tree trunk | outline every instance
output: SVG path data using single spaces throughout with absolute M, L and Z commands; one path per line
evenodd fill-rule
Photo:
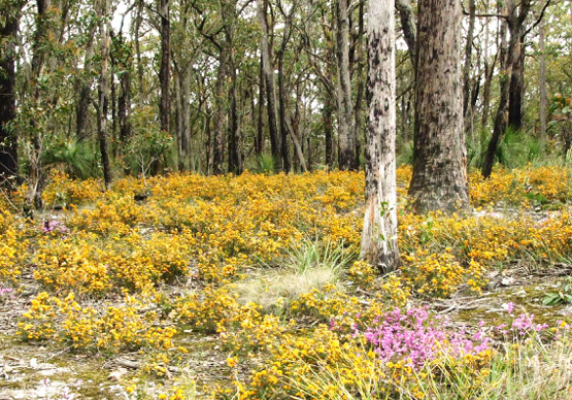
M 280 51 L 278 55 L 278 90 L 279 106 L 280 126 L 281 148 L 282 170 L 287 173 L 290 171 L 290 163 L 288 141 L 288 129 L 287 112 L 288 102 L 284 79 L 284 57 L 291 31 L 291 23 L 290 16 L 287 16 Z
M 509 112 L 508 123 L 511 128 L 515 130 L 520 130 L 523 124 L 522 119 L 522 107 L 524 91 L 524 50 L 523 42 L 524 36 L 522 32 L 523 28 L 522 26 L 511 30 L 511 36 L 509 48 L 512 53 L 511 57 L 512 61 L 509 96 Z
M 331 97 L 326 94 L 326 98 L 324 102 L 323 116 L 323 120 L 325 140 L 325 165 L 329 168 L 331 168 L 333 164 L 334 153 L 333 138 L 333 118 L 334 106 L 332 103 Z
M 102 160 L 104 180 L 105 186 L 107 190 L 110 188 L 112 179 L 107 140 L 108 136 L 107 117 L 109 98 L 109 69 L 110 47 L 110 25 L 108 16 L 110 16 L 110 0 L 101 0 L 101 15 L 104 17 L 100 20 L 101 52 L 101 70 L 99 79 L 98 96 L 99 98 L 97 110 L 98 118 L 98 136 L 99 144 Z
M 470 80 L 470 76 L 472 60 L 472 54 L 474 31 L 476 15 L 476 7 L 475 0 L 469 0 L 469 22 L 466 42 L 465 47 L 465 58 L 463 72 L 464 97 L 463 98 L 463 114 L 466 120 L 469 108 L 469 102 L 471 97 L 470 88 L 471 84 Z
M 483 100 L 483 109 L 481 119 L 481 129 L 486 130 L 488 122 L 490 105 L 490 95 L 492 80 L 494 72 L 495 63 L 498 56 L 499 49 L 497 49 L 497 55 L 491 64 L 490 64 L 488 51 L 489 47 L 489 26 L 487 23 L 485 26 L 484 53 L 484 79 Z M 485 12 L 488 12 L 488 1 L 485 4 Z
M 179 99 L 181 116 L 180 119 L 180 131 L 179 136 L 180 140 L 179 145 L 179 161 L 180 169 L 185 170 L 189 170 L 189 161 L 188 159 L 191 154 L 191 131 L 190 127 L 191 117 L 190 99 L 191 89 L 191 75 L 189 69 L 183 66 L 179 72 Z
M 112 142 L 116 140 L 117 136 L 117 94 L 115 78 L 116 70 L 116 62 L 110 50 L 110 89 L 111 111 L 111 129 L 109 132 L 109 137 L 111 137 Z M 116 151 L 119 149 L 116 146 L 114 155 L 117 155 Z
M 544 31 L 544 23 L 541 23 L 539 27 L 539 45 L 540 55 L 539 62 L 540 66 L 539 77 L 540 103 L 540 108 L 539 112 L 540 116 L 540 140 L 544 141 L 546 137 L 547 123 L 548 97 L 547 93 L 546 68 L 546 53 Z
M 227 77 L 226 68 L 227 59 L 226 55 L 227 51 L 223 49 L 220 54 L 219 66 L 217 76 L 215 96 L 215 106 L 216 106 L 214 126 L 214 136 L 212 142 L 212 170 L 213 174 L 223 174 L 224 154 L 224 139 L 225 101 L 224 99 L 225 83 Z
M 404 39 L 407 45 L 411 62 L 414 68 L 416 64 L 416 51 L 417 29 L 417 25 L 415 19 L 415 15 L 410 0 L 396 0 L 396 7 L 400 16 L 401 26 L 403 31 Z
M 524 23 L 529 13 L 531 6 L 531 0 L 523 0 L 517 4 L 515 0 L 508 0 L 507 7 L 509 11 L 508 18 L 508 27 L 510 34 L 508 53 L 511 71 L 510 79 L 509 100 L 509 110 L 508 123 L 511 128 L 519 131 L 522 127 L 522 107 L 524 92 L 524 59 L 525 55 L 524 46 L 524 39 L 526 32 Z
M 228 172 L 238 175 L 242 173 L 240 152 L 239 145 L 239 130 L 238 132 L 239 124 L 238 117 L 236 88 L 237 84 L 236 68 L 234 65 L 233 57 L 231 56 L 230 68 L 231 82 L 231 86 L 229 94 L 229 102 L 230 108 L 229 125 L 228 129 L 229 133 L 228 144 Z
M 44 72 L 46 61 L 48 57 L 48 48 L 47 43 L 50 36 L 50 29 L 54 28 L 52 13 L 50 12 L 51 4 L 50 0 L 36 0 L 37 12 L 35 21 L 36 29 L 34 35 L 32 47 L 32 56 L 29 87 L 31 100 L 30 102 L 32 111 L 33 112 L 39 108 L 42 101 L 42 89 L 39 81 Z M 42 189 L 43 171 L 42 158 L 41 160 L 43 145 L 43 133 L 39 131 L 35 116 L 28 120 L 28 128 L 31 144 L 31 150 L 29 155 L 28 190 L 25 196 L 23 207 L 23 214 L 29 217 L 33 217 L 33 209 L 39 209 L 42 205 L 41 195 Z
M 361 153 L 360 138 L 365 137 L 364 130 L 364 124 L 363 109 L 365 85 L 364 67 L 367 60 L 364 59 L 363 39 L 364 37 L 364 4 L 363 1 L 360 5 L 359 14 L 358 35 L 355 54 L 356 54 L 356 63 L 355 78 L 357 82 L 355 106 L 354 107 L 354 120 L 355 142 L 355 160 L 354 164 L 358 169 L 360 165 L 360 157 Z
M 414 149 L 413 175 L 409 191 L 415 210 L 419 213 L 438 210 L 449 212 L 465 209 L 469 206 L 468 193 L 467 166 L 462 104 L 459 100 L 462 96 L 461 43 L 460 33 L 462 17 L 460 0 L 419 0 L 419 27 L 417 60 Z
M 236 24 L 236 0 L 221 0 L 222 16 L 224 23 L 225 50 L 227 53 L 227 74 L 230 78 L 230 89 L 228 95 L 229 114 L 228 133 L 228 171 L 236 175 L 242 173 L 242 165 L 239 144 L 240 135 L 239 134 L 239 120 L 237 106 L 237 80 L 234 43 Z
M 365 154 L 366 186 L 364 225 L 362 235 L 360 257 L 365 259 L 385 272 L 396 268 L 399 263 L 399 254 L 397 238 L 397 206 L 395 144 L 396 138 L 396 109 L 395 40 L 394 0 L 371 0 L 368 13 L 368 59 L 369 67 L 367 84 L 368 96 L 368 117 Z
M 118 99 L 118 113 L 119 125 L 120 139 L 122 144 L 126 144 L 131 136 L 130 111 L 131 105 L 130 72 L 126 65 L 120 76 L 120 95 Z
M 88 32 L 88 41 L 86 45 L 83 70 L 84 72 L 80 78 L 79 97 L 76 112 L 76 135 L 79 140 L 85 140 L 87 137 L 86 127 L 88 119 L 92 79 L 91 78 L 92 61 L 94 54 L 94 34 L 97 26 L 95 22 L 92 22 Z
M 160 113 L 161 131 L 165 132 L 169 132 L 170 102 L 169 86 L 170 82 L 170 9 L 169 0 L 160 0 L 161 36 L 161 54 L 160 77 L 159 75 L 161 89 L 160 108 Z
M 497 147 L 501 136 L 506 131 L 506 110 L 509 100 L 509 84 L 511 63 L 509 59 L 511 53 L 507 50 L 506 31 L 506 23 L 503 22 L 499 34 L 501 38 L 499 53 L 500 63 L 500 68 L 503 72 L 500 76 L 500 94 L 499 103 L 494 123 L 493 132 L 492 136 L 488 145 L 481 173 L 485 178 L 489 178 L 491 174 L 495 159 Z
M 18 173 L 18 164 L 17 137 L 14 132 L 12 124 L 16 118 L 15 62 L 16 56 L 16 45 L 18 29 L 19 10 L 9 9 L 0 11 L 0 38 L 2 38 L 0 50 L 0 186 L 11 186 L 16 184 L 15 179 Z
M 349 36 L 348 13 L 348 4 L 347 0 L 337 0 L 336 10 L 337 18 L 337 54 L 338 76 L 338 136 L 339 140 L 338 165 L 341 170 L 354 169 L 358 167 L 355 164 L 355 133 L 353 128 L 352 107 L 352 99 L 349 54 Z
M 264 118 L 265 96 L 265 84 L 263 64 L 262 55 L 261 58 L 260 65 L 259 84 L 259 88 L 258 111 L 257 115 L 258 119 L 257 130 L 257 135 L 255 143 L 255 152 L 257 156 L 261 156 L 264 151 L 265 138 L 264 131 Z
M 271 145 L 271 152 L 275 162 L 279 162 L 281 157 L 280 144 L 278 133 L 276 94 L 274 79 L 274 72 L 271 59 L 271 55 L 268 37 L 268 26 L 266 18 L 266 9 L 265 0 L 258 0 L 257 13 L 258 19 L 262 30 L 261 41 L 262 67 L 265 79 L 268 121 L 268 126 Z
M 139 37 L 141 27 L 143 19 L 144 0 L 137 0 L 137 10 L 135 18 L 134 29 L 134 34 L 133 32 L 134 39 L 137 62 L 137 71 L 138 93 L 137 98 L 139 107 L 142 107 L 143 103 L 144 93 L 144 70 L 142 58 L 142 54 Z

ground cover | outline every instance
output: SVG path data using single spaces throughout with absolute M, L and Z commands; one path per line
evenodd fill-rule
M 434 399 L 570 398 L 572 372 L 568 276 L 572 257 L 572 171 L 561 166 L 497 171 L 486 182 L 476 173 L 470 175 L 471 201 L 475 211 L 465 215 L 412 215 L 406 197 L 411 168 L 403 167 L 398 170 L 400 241 L 403 264 L 397 272 L 380 277 L 375 267 L 356 259 L 362 230 L 363 173 L 319 171 L 301 175 L 244 174 L 240 176 L 205 177 L 192 174 L 118 180 L 107 193 L 96 180 L 74 181 L 55 171 L 43 197 L 48 208 L 32 222 L 18 216 L 25 188 L 3 197 L 0 218 L 0 376 L 0 399 L 301 399 Z

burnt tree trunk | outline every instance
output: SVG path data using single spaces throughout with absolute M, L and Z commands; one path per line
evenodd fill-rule
M 98 89 L 98 98 L 99 98 L 97 110 L 98 118 L 98 138 L 102 161 L 105 188 L 110 189 L 112 178 L 108 148 L 108 139 L 109 131 L 107 122 L 107 118 L 109 99 L 109 70 L 110 48 L 110 27 L 109 23 L 110 9 L 110 0 L 102 0 L 101 8 L 102 18 L 99 26 L 101 39 L 101 68 Z
M 465 209 L 469 207 L 468 194 L 467 166 L 462 103 L 463 93 L 461 62 L 461 39 L 459 34 L 461 27 L 462 16 L 460 0 L 419 0 L 419 20 L 415 93 L 416 93 L 413 174 L 409 192 L 416 212 L 421 213 L 438 210 L 449 212 Z
M 519 4 L 514 0 L 508 0 L 507 7 L 509 11 L 507 20 L 510 37 L 508 50 L 511 72 L 510 76 L 508 125 L 515 130 L 521 130 L 523 122 L 522 107 L 524 92 L 524 59 L 525 55 L 524 46 L 524 40 L 526 33 L 526 29 L 525 22 L 531 8 L 531 0 L 522 0 Z
M 17 137 L 13 130 L 12 123 L 16 118 L 15 62 L 16 56 L 16 45 L 18 26 L 19 10 L 9 9 L 0 11 L 0 38 L 2 38 L 0 50 L 0 185 L 14 185 L 18 172 L 18 158 Z
M 130 72 L 126 65 L 120 76 L 120 94 L 118 100 L 118 110 L 119 132 L 121 143 L 125 145 L 131 136 L 130 111 L 131 103 Z

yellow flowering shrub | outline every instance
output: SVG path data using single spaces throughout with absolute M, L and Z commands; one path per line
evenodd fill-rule
M 155 326 L 158 320 L 157 314 L 153 313 L 140 314 L 140 310 L 144 309 L 148 304 L 149 299 L 144 298 L 140 299 L 126 294 L 122 306 L 107 306 L 100 308 L 82 306 L 76 301 L 73 291 L 62 299 L 50 295 L 46 292 L 41 292 L 31 303 L 29 310 L 23 315 L 24 321 L 19 324 L 20 334 L 28 341 L 55 340 L 71 345 L 75 349 L 84 349 L 90 351 L 101 351 L 115 353 L 124 350 L 131 350 L 140 348 L 144 346 L 161 350 L 168 350 L 172 348 L 172 339 L 178 330 L 172 327 L 163 327 Z
M 357 260 L 363 222 L 363 172 L 316 172 L 301 174 L 203 176 L 186 173 L 145 178 L 128 177 L 115 181 L 110 191 L 102 191 L 101 180 L 76 181 L 54 172 L 43 194 L 46 204 L 66 203 L 64 211 L 40 215 L 36 221 L 26 221 L 6 212 L 0 213 L 0 279 L 18 281 L 19 273 L 31 271 L 42 292 L 34 298 L 19 327 L 22 337 L 31 341 L 49 340 L 66 344 L 78 352 L 114 354 L 138 348 L 145 353 L 140 371 L 169 378 L 186 347 L 189 337 L 199 336 L 217 344 L 215 354 L 226 378 L 232 375 L 235 381 L 216 392 L 216 398 L 296 398 L 319 399 L 339 398 L 340 390 L 369 393 L 368 377 L 376 376 L 377 393 L 397 397 L 396 382 L 402 382 L 413 397 L 421 396 L 408 362 L 381 363 L 364 341 L 354 337 L 356 330 L 368 328 L 385 312 L 410 309 L 421 296 L 447 297 L 467 287 L 477 293 L 484 284 L 485 271 L 514 263 L 543 267 L 572 258 L 572 221 L 568 206 L 572 198 L 570 170 L 561 167 L 525 168 L 517 170 L 496 169 L 488 181 L 475 172 L 470 172 L 470 194 L 475 213 L 413 215 L 406 199 L 412 167 L 400 167 L 397 172 L 399 240 L 402 264 L 396 272 L 381 278 L 370 264 Z M 318 252 L 337 248 L 345 259 L 329 272 L 325 258 L 303 259 L 309 252 L 292 255 L 304 243 L 314 243 Z M 454 364 L 477 375 L 489 355 L 472 355 L 454 360 Z M 149 398 L 185 398 L 176 385 L 167 385 Z M 263 306 L 264 296 L 251 295 L 258 288 L 272 293 L 272 306 Z M 10 200 L 20 207 L 25 189 L 22 185 Z M 325 270 L 324 279 L 309 279 L 316 265 Z M 431 367 L 452 368 L 448 360 L 439 357 Z M 291 279 L 297 290 L 281 292 Z
M 403 268 L 404 278 L 414 287 L 418 293 L 426 294 L 441 297 L 447 297 L 457 290 L 463 283 L 469 283 L 472 289 L 478 292 L 484 282 L 482 276 L 484 270 L 481 265 L 472 260 L 468 267 L 464 267 L 456 260 L 454 255 L 448 253 L 430 254 L 422 251 L 417 255 L 413 254 L 405 256 L 405 265 Z
M 360 260 L 353 263 L 348 270 L 348 274 L 350 279 L 356 284 L 366 286 L 370 285 L 374 281 L 376 273 L 373 267 L 368 263 L 364 261 Z
M 24 263 L 27 256 L 26 252 L 27 242 L 13 226 L 14 222 L 12 216 L 6 212 L 0 212 L 0 281 L 6 281 L 16 279 L 21 273 L 21 268 Z

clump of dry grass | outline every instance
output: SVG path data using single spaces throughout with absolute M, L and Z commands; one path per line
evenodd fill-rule
M 263 268 L 249 278 L 232 286 L 235 292 L 239 294 L 240 301 L 244 303 L 253 302 L 259 304 L 263 309 L 268 310 L 289 302 L 297 298 L 302 294 L 310 292 L 314 289 L 321 289 L 330 284 L 336 284 L 350 262 L 351 257 L 341 244 L 336 245 L 307 241 L 292 246 L 282 261 L 280 268 Z

